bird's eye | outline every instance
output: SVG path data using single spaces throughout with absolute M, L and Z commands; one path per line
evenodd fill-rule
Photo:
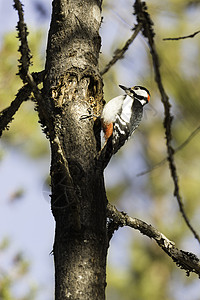
M 134 87 L 134 90 L 139 90 L 139 87 Z

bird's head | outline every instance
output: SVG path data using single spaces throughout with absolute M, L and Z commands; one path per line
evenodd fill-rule
M 127 95 L 139 101 L 142 105 L 143 106 L 149 102 L 150 100 L 150 93 L 145 87 L 139 86 L 133 86 L 132 88 L 128 88 L 124 86 L 120 85 L 118 86 L 123 89 Z

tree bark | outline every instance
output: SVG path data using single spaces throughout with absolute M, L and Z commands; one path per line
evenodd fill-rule
M 99 74 L 98 61 L 101 42 L 99 35 L 99 29 L 101 22 L 101 0 L 54 0 L 52 17 L 48 40 L 44 85 L 43 91 L 45 107 L 41 119 L 48 116 L 44 123 L 46 127 L 45 130 L 49 136 L 51 148 L 51 179 L 52 193 L 51 197 L 52 211 L 56 224 L 55 241 L 53 250 L 55 265 L 55 300 L 76 299 L 105 299 L 107 242 L 106 221 L 106 206 L 107 202 L 104 185 L 103 171 L 98 166 L 95 159 L 100 148 L 100 125 L 98 120 L 81 119 L 81 115 L 85 115 L 92 111 L 99 116 L 103 105 L 102 80 Z

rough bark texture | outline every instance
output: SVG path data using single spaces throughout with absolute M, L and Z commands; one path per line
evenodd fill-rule
M 102 83 L 98 68 L 98 60 L 101 41 L 98 33 L 101 21 L 101 1 L 95 0 L 54 0 L 52 18 L 48 40 L 47 54 L 43 94 L 45 98 L 46 110 L 42 115 L 49 114 L 51 121 L 45 124 L 50 139 L 52 159 L 51 163 L 52 205 L 52 210 L 56 223 L 56 228 L 54 248 L 55 270 L 55 300 L 76 299 L 105 299 L 105 290 L 106 282 L 105 275 L 107 247 L 106 222 L 106 198 L 102 171 L 97 166 L 95 157 L 100 149 L 100 127 L 98 123 L 88 119 L 80 119 L 82 115 L 88 114 L 88 110 L 93 109 L 95 114 L 99 114 L 103 106 Z

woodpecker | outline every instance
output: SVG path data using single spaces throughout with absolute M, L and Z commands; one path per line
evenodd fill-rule
M 104 107 L 101 116 L 101 120 L 102 128 L 104 133 L 105 141 L 104 148 L 107 142 L 110 137 L 112 138 L 112 153 L 114 154 L 123 146 L 126 141 L 132 134 L 139 125 L 142 118 L 143 112 L 143 106 L 147 104 L 150 99 L 150 95 L 149 91 L 145 88 L 141 86 L 135 86 L 130 88 L 120 85 L 118 86 L 125 91 L 125 94 L 114 98 L 109 101 Z

